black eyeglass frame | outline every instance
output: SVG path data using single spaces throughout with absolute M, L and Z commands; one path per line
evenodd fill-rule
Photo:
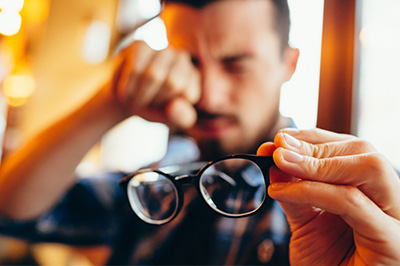
M 268 198 L 266 195 L 259 207 L 249 212 L 242 214 L 231 214 L 224 212 L 212 207 L 207 201 L 206 196 L 201 192 L 200 185 L 201 180 L 200 178 L 206 169 L 219 162 L 232 159 L 246 159 L 256 164 L 263 174 L 266 190 L 270 184 L 269 177 L 269 171 L 270 167 L 275 165 L 272 156 L 260 156 L 249 154 L 232 154 L 206 163 L 194 174 L 173 175 L 174 171 L 171 173 L 166 173 L 158 169 L 154 169 L 148 168 L 139 170 L 123 178 L 119 181 L 121 186 L 125 189 L 125 192 L 129 202 L 128 191 L 128 185 L 131 179 L 137 175 L 148 172 L 155 172 L 169 179 L 176 189 L 178 202 L 173 215 L 166 219 L 158 221 L 149 219 L 145 216 L 141 216 L 135 212 L 136 215 L 147 223 L 159 225 L 165 224 L 173 220 L 180 212 L 184 204 L 184 193 L 182 187 L 183 184 L 187 184 L 189 183 L 194 185 L 204 201 L 212 210 L 226 217 L 237 218 L 250 216 L 260 210 Z

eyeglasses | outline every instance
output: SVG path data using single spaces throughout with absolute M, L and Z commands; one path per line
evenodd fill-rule
M 260 209 L 266 200 L 267 190 L 269 183 L 269 169 L 274 163 L 271 156 L 260 156 L 245 154 L 234 154 L 207 163 L 203 162 L 186 165 L 170 166 L 158 169 L 143 169 L 123 178 L 120 183 L 126 190 L 130 205 L 137 216 L 147 223 L 161 225 L 169 222 L 177 216 L 183 205 L 183 194 L 182 185 L 192 183 L 210 208 L 223 216 L 236 218 L 251 215 Z

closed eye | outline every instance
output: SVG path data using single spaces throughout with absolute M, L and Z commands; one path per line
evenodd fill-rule
M 222 59 L 222 63 L 224 67 L 228 72 L 235 73 L 239 73 L 246 72 L 250 67 L 251 59 L 252 57 L 247 54 L 243 54 L 245 55 L 240 55 L 236 56 L 228 57 Z

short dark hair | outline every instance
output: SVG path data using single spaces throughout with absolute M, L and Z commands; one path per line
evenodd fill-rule
M 287 0 L 267 0 L 272 2 L 275 9 L 275 29 L 278 34 L 280 38 L 283 51 L 287 46 L 289 41 L 290 21 L 290 13 Z M 209 4 L 213 2 L 220 1 L 222 0 L 161 0 L 162 3 L 166 3 L 171 2 L 180 3 L 191 6 L 197 8 L 202 8 Z

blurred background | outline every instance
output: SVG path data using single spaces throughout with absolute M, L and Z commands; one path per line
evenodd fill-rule
M 168 46 L 162 21 L 157 18 L 136 30 L 137 26 L 158 13 L 161 5 L 157 0 L 0 0 L 0 126 L 1 158 L 8 156 L 41 129 L 77 107 L 95 92 L 111 73 L 112 57 L 119 44 L 136 39 L 143 39 L 154 49 L 162 49 Z M 400 86 L 397 78 L 400 71 L 400 53 L 398 49 L 400 45 L 400 2 L 396 0 L 289 0 L 292 23 L 290 43 L 301 50 L 298 67 L 294 76 L 282 89 L 281 111 L 284 115 L 293 117 L 299 128 L 312 128 L 316 126 L 340 132 L 355 134 L 372 142 L 380 152 L 384 153 L 396 167 L 400 169 L 399 142 L 400 128 L 397 121 L 400 116 Z M 161 158 L 165 152 L 168 130 L 164 125 L 145 121 L 137 117 L 131 117 L 116 127 L 89 153 L 77 170 L 83 176 L 105 168 L 132 172 L 139 166 Z M 99 265 L 108 251 L 105 247 L 81 248 L 47 243 L 30 245 L 21 241 L 0 236 L 0 264 L 53 265 Z

